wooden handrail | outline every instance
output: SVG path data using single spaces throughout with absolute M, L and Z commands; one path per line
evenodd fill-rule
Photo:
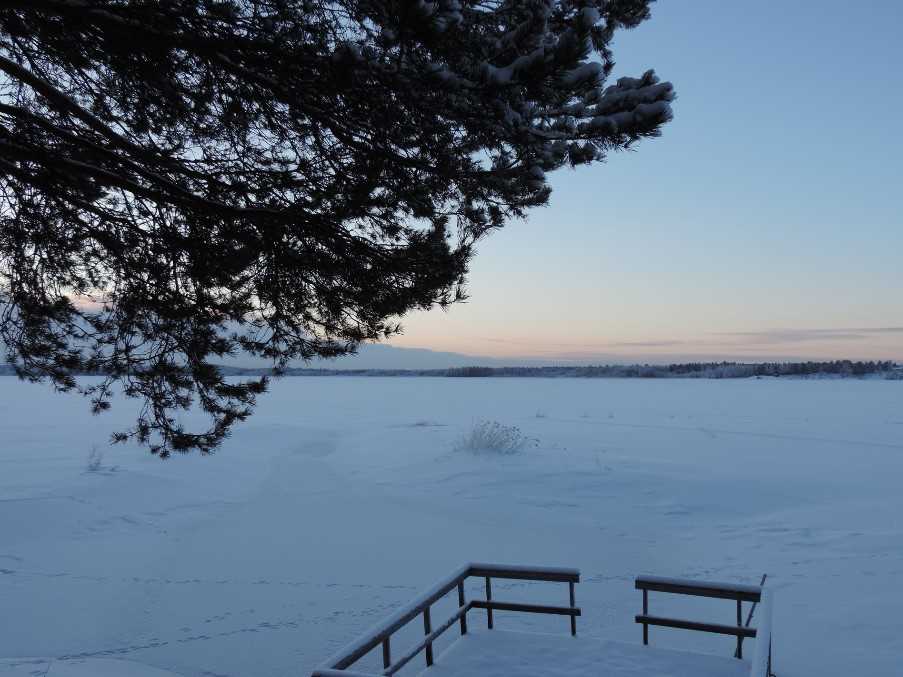
M 645 576 L 638 576 L 635 585 L 636 589 L 670 593 L 756 602 L 760 600 L 762 590 L 761 586 L 699 581 L 686 579 Z
M 328 668 L 342 670 L 350 666 L 422 612 L 425 607 L 431 605 L 457 586 L 458 582 L 462 581 L 467 578 L 470 565 L 466 565 L 422 594 L 395 614 L 378 625 L 370 629 L 363 637 L 342 649 L 339 653 L 327 661 L 324 665 Z
M 483 577 L 487 576 L 498 579 L 508 579 L 579 583 L 580 575 L 579 569 L 565 568 L 545 568 L 526 566 L 485 564 L 481 563 L 471 563 L 469 567 L 469 576 L 476 577 Z
M 742 610 L 742 602 L 747 601 L 756 604 L 762 599 L 763 587 L 759 586 L 651 576 L 641 576 L 636 578 L 635 587 L 643 592 L 643 612 L 635 617 L 635 622 L 643 625 L 643 645 L 649 644 L 649 626 L 660 626 L 736 636 L 735 658 L 743 659 L 743 640 L 748 637 L 754 639 L 757 635 L 756 629 L 743 625 Z M 725 625 L 654 616 L 649 614 L 648 592 L 660 592 L 732 600 L 736 601 L 736 625 Z
M 426 650 L 427 666 L 432 664 L 432 644 L 440 635 L 457 622 L 460 622 L 461 634 L 467 634 L 466 613 L 473 608 L 485 609 L 492 628 L 491 614 L 493 610 L 565 615 L 570 616 L 572 634 L 576 633 L 575 619 L 582 611 L 574 605 L 574 584 L 579 582 L 580 574 L 577 569 L 503 565 L 480 563 L 470 563 L 460 568 L 406 605 L 389 618 L 373 628 L 362 637 L 344 648 L 313 673 L 313 677 L 365 677 L 364 673 L 354 673 L 347 669 L 377 646 L 382 645 L 384 668 L 381 675 L 392 676 L 421 652 Z M 491 578 L 569 583 L 570 606 L 564 607 L 504 602 L 492 599 L 490 583 Z M 424 638 L 395 661 L 391 661 L 390 638 L 394 633 L 419 615 L 424 615 Z M 429 607 L 457 587 L 459 607 L 452 616 L 432 630 Z M 485 578 L 487 585 L 487 599 L 465 602 L 463 581 L 471 577 Z
M 757 632 L 755 628 L 748 627 L 709 623 L 647 615 L 638 615 L 635 617 L 637 623 L 681 629 L 700 631 L 715 634 L 719 634 L 730 635 L 738 637 L 748 637 L 752 638 L 756 637 Z
M 581 609 L 574 607 L 565 607 L 504 602 L 493 600 L 489 601 L 479 600 L 474 600 L 469 603 L 472 608 L 491 610 L 514 611 L 530 613 L 537 613 L 555 615 L 581 616 Z
M 446 622 L 427 635 L 404 655 L 383 672 L 384 675 L 392 675 L 401 669 L 411 660 L 416 657 L 419 653 L 425 649 L 430 649 L 433 642 L 471 608 L 471 603 L 459 608 Z M 431 658 L 427 664 L 432 665 Z

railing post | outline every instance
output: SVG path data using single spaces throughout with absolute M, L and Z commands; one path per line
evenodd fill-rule
M 491 602 L 492 597 L 491 594 L 491 580 L 490 576 L 485 576 L 486 588 L 486 596 L 487 602 Z M 487 620 L 488 628 L 491 629 L 493 628 L 493 613 L 491 608 L 487 608 Z
M 648 616 L 648 590 L 644 589 L 642 590 L 643 597 L 643 617 Z M 643 625 L 643 644 L 648 645 L 649 636 L 648 631 L 648 623 L 644 622 Z
M 575 604 L 575 584 L 571 581 L 569 584 L 569 592 L 570 606 L 573 611 Z M 571 614 L 570 618 L 570 622 L 571 632 L 572 636 L 576 636 L 576 615 Z
M 391 665 L 390 640 L 388 636 L 382 641 L 382 647 L 383 661 L 384 669 L 388 669 Z
M 737 622 L 738 628 L 743 628 L 742 611 L 742 600 L 738 599 L 737 602 Z M 737 642 L 736 657 L 741 660 L 743 656 L 742 652 L 743 636 L 738 634 L 737 638 Z
M 758 603 L 757 601 L 753 601 L 749 610 L 744 627 L 749 627 Z M 739 659 L 742 658 L 742 638 L 738 637 L 738 645 L 735 651 L 734 657 Z M 767 578 L 767 573 L 763 575 L 759 584 L 760 588 L 764 585 Z M 740 618 L 741 616 L 740 611 L 741 601 L 738 599 L 738 625 L 740 625 Z
M 465 605 L 465 600 L 464 585 L 463 580 L 458 582 L 458 598 L 459 608 L 464 607 Z M 462 613 L 460 620 L 460 626 L 461 636 L 467 633 L 466 611 Z
M 430 607 L 428 606 L 424 609 L 423 616 L 423 622 L 425 635 L 428 635 L 432 632 L 430 614 Z M 425 647 L 426 663 L 428 667 L 433 665 L 433 653 L 432 642 L 428 642 Z

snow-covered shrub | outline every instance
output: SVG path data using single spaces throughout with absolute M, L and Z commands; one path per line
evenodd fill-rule
M 85 467 L 85 472 L 89 473 L 110 474 L 115 473 L 118 469 L 118 465 L 104 465 L 104 450 L 96 448 L 98 447 L 93 445 Z
M 489 453 L 503 455 L 517 454 L 530 444 L 536 441 L 524 435 L 518 427 L 503 425 L 497 421 L 483 420 L 478 422 L 457 441 L 455 449 L 461 451 L 468 451 L 476 453 Z
M 103 461 L 103 451 L 98 450 L 97 446 L 93 446 L 91 451 L 89 454 L 86 469 L 87 472 L 97 472 L 101 470 Z

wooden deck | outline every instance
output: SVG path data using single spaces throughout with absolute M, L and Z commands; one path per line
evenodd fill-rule
M 643 627 L 643 645 L 578 638 L 576 620 L 582 613 L 575 603 L 575 586 L 581 576 L 576 569 L 471 563 L 463 566 L 324 663 L 311 677 L 378 677 L 352 670 L 354 664 L 379 646 L 383 667 L 380 676 L 392 676 L 423 652 L 426 666 L 423 677 L 630 677 L 641 675 L 663 677 L 771 677 L 771 592 L 764 587 L 653 577 L 637 577 L 635 587 L 643 592 L 643 613 L 635 618 Z M 724 625 L 650 615 L 649 592 L 702 596 L 735 601 L 737 612 L 737 625 Z M 738 642 L 734 657 L 717 656 L 647 647 L 650 625 L 686 629 L 735 636 Z M 514 579 L 568 584 L 568 606 L 541 605 L 496 600 L 492 595 L 492 579 Z M 570 637 L 494 631 L 493 611 L 504 611 L 561 615 L 569 618 Z M 423 638 L 393 660 L 392 635 L 417 617 L 423 618 Z M 430 610 L 436 602 L 456 590 L 458 609 L 442 622 L 434 626 Z M 432 648 L 436 639 L 457 624 L 462 635 L 437 661 Z M 485 599 L 465 599 L 465 580 L 476 577 L 485 581 Z M 487 630 L 476 632 L 468 628 L 468 612 L 484 609 Z M 746 638 L 755 642 L 751 660 L 743 660 L 743 643 Z M 749 627 L 755 605 L 761 607 L 759 628 Z M 742 615 L 744 601 L 753 604 L 745 624 Z

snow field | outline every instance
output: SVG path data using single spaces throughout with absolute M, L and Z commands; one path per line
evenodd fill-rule
M 903 641 L 894 621 L 903 605 L 903 491 L 903 383 L 886 381 L 478 379 L 333 377 L 283 379 L 263 398 L 258 413 L 213 457 L 186 456 L 163 462 L 132 446 L 106 447 L 109 433 L 128 425 L 131 402 L 116 402 L 111 413 L 92 419 L 86 401 L 0 378 L 0 598 L 6 623 L 0 637 L 0 658 L 124 659 L 191 677 L 270 677 L 308 674 L 315 665 L 425 587 L 468 560 L 580 567 L 584 575 L 577 589 L 579 635 L 639 642 L 641 629 L 632 622 L 641 601 L 631 582 L 638 573 L 755 583 L 764 571 L 775 588 L 775 665 L 781 677 L 832 677 L 865 671 L 877 677 L 898 675 Z M 533 442 L 510 454 L 473 453 L 455 446 L 483 420 L 516 427 Z M 672 599 L 652 594 L 651 612 L 732 623 L 733 606 L 721 600 Z M 652 645 L 732 655 L 732 639 L 652 628 Z M 566 592 L 554 584 L 499 583 L 496 598 L 565 601 Z M 499 629 L 567 633 L 565 620 L 498 613 Z

